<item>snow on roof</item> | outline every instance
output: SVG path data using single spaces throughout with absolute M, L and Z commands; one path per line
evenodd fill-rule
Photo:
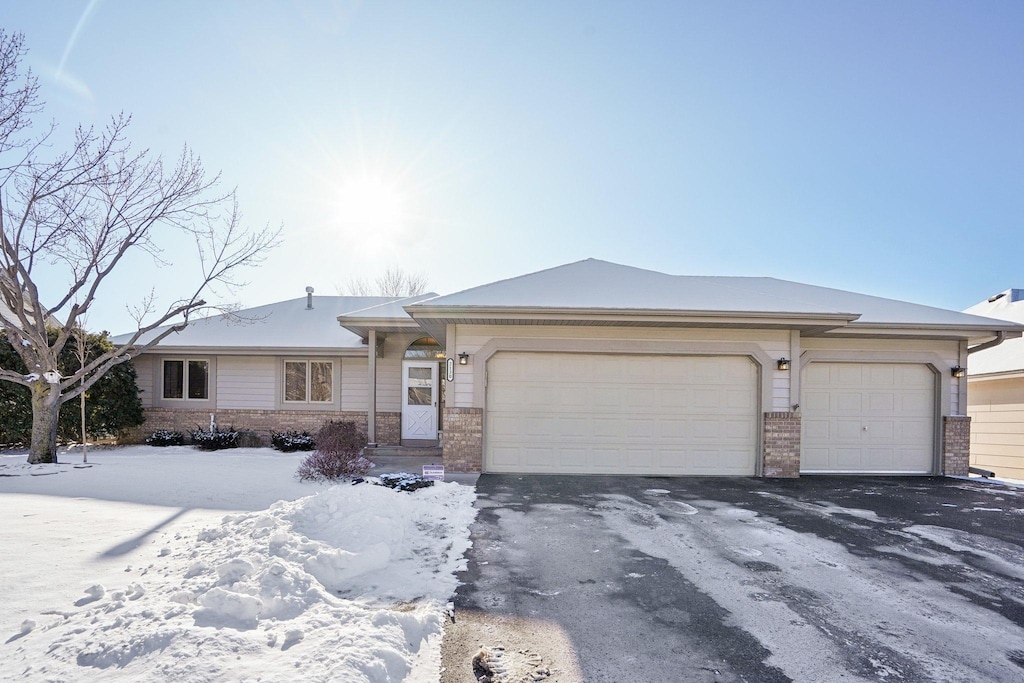
M 1000 327 L 999 322 L 954 311 L 840 290 L 765 277 L 678 276 L 592 259 L 580 261 L 435 298 L 410 307 L 414 314 L 420 308 L 449 307 L 644 310 L 712 312 L 849 315 L 859 324 L 904 324 L 926 326 Z
M 372 320 L 406 320 L 411 319 L 403 307 L 429 299 L 438 297 L 437 293 L 432 292 L 403 298 L 389 299 L 384 303 L 373 305 L 341 314 L 341 318 L 348 318 Z
M 307 310 L 307 298 L 303 297 L 243 310 L 233 315 L 218 315 L 192 321 L 182 332 L 172 333 L 157 345 L 161 349 L 185 347 L 196 348 L 283 349 L 366 349 L 359 336 L 341 327 L 338 322 L 339 315 L 401 300 L 394 297 L 356 296 L 312 296 L 313 308 Z M 114 343 L 123 343 L 129 338 L 130 333 L 113 338 Z
M 1024 370 L 1024 338 L 1006 340 L 997 346 L 970 355 L 968 365 L 969 376 Z M 985 316 L 1024 324 L 1024 289 L 1008 289 L 968 308 L 964 312 L 969 314 Z

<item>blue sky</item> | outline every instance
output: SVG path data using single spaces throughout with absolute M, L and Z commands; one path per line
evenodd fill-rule
M 8 3 L 2 22 L 7 30 L 24 32 L 49 115 L 69 134 L 76 123 L 101 123 L 120 110 L 132 113 L 134 143 L 173 157 L 186 142 L 237 191 L 249 223 L 284 225 L 284 243 L 233 297 L 247 306 L 301 296 L 307 284 L 328 295 L 355 277 L 371 278 L 390 264 L 426 274 L 432 290 L 445 293 L 591 256 L 675 274 L 765 275 L 958 309 L 1007 288 L 1024 286 L 1020 242 L 1024 229 L 1024 3 L 1012 2 L 152 2 L 100 1 Z M 89 321 L 118 332 L 130 325 L 122 304 L 152 287 L 169 297 L 187 265 L 189 253 L 172 244 L 166 255 L 176 266 L 156 270 L 139 260 L 129 265 Z

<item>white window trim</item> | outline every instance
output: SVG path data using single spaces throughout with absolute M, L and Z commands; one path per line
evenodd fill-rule
M 282 369 L 281 400 L 284 405 L 308 405 L 327 406 L 335 404 L 335 363 L 333 359 L 317 359 L 287 359 L 283 361 Z M 327 401 L 312 401 L 312 376 L 311 363 L 325 363 L 330 364 L 330 377 L 331 399 Z M 305 377 L 305 398 L 301 400 L 288 400 L 287 395 L 287 367 L 289 363 L 304 364 L 306 368 Z
M 161 401 L 190 401 L 194 402 L 201 401 L 209 401 L 211 398 L 211 379 L 213 364 L 209 358 L 166 357 L 161 359 L 160 370 L 161 394 Z M 189 376 L 189 362 L 202 362 L 206 364 L 206 398 L 192 398 L 188 396 Z M 183 364 L 182 373 L 182 396 L 179 398 L 171 398 L 166 396 L 166 381 L 165 364 L 168 362 L 180 362 Z

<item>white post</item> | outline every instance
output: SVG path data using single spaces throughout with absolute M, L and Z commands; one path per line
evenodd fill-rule
M 377 334 L 375 329 L 370 329 L 368 336 L 368 389 L 367 394 L 368 398 L 367 413 L 367 435 L 368 443 L 372 445 L 376 445 L 375 415 L 376 411 L 376 358 Z

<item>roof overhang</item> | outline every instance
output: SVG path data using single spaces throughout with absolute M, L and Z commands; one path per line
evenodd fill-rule
M 1001 380 L 1024 379 L 1024 368 L 1012 370 L 979 374 L 968 374 L 968 381 L 972 383 L 975 382 L 981 382 Z
M 339 324 L 345 329 L 355 334 L 365 341 L 368 339 L 370 330 L 386 333 L 400 333 L 421 331 L 421 325 L 411 318 L 394 318 L 390 319 L 374 318 L 357 318 L 342 315 L 338 317 Z
M 854 338 L 873 337 L 912 339 L 933 339 L 964 340 L 973 345 L 992 340 L 1000 332 L 1004 334 L 1006 339 L 1020 338 L 1024 332 L 1024 326 L 1013 323 L 986 325 L 923 325 L 911 323 L 867 323 L 853 322 L 846 326 L 825 331 L 818 336 Z
M 281 356 L 356 357 L 365 357 L 369 354 L 366 346 L 356 347 L 280 347 L 257 346 L 235 347 L 187 346 L 170 346 L 159 344 L 143 351 L 142 354 L 163 355 L 201 355 L 236 356 L 269 355 Z
M 818 333 L 846 326 L 860 315 L 849 313 L 810 313 L 739 311 L 699 311 L 640 309 L 524 308 L 502 307 L 436 307 L 420 305 L 409 305 L 406 310 L 415 322 L 443 345 L 448 324 L 579 326 L 667 327 L 696 327 L 800 330 L 805 333 Z
M 419 327 L 443 344 L 448 324 L 661 327 L 768 329 L 798 330 L 806 337 L 838 337 L 861 338 L 869 336 L 886 338 L 966 340 L 970 344 L 982 343 L 1002 332 L 1010 339 L 1023 336 L 1024 326 L 1012 322 L 973 325 L 901 323 L 871 323 L 858 321 L 860 314 L 840 312 L 836 313 L 681 310 L 482 307 L 461 307 L 418 305 L 404 307 Z

